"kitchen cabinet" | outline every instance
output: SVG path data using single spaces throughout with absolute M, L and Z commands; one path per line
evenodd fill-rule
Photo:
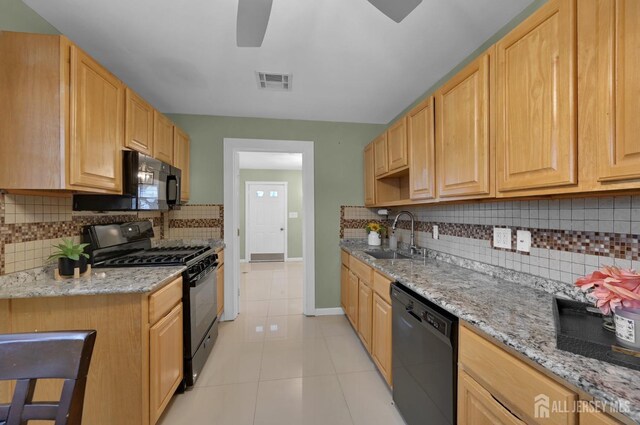
M 157 323 L 150 328 L 150 405 L 151 423 L 156 423 L 183 379 L 183 347 L 182 343 L 183 327 L 183 318 L 182 303 L 178 303 L 170 312 Z
M 379 136 L 372 142 L 374 147 L 374 169 L 376 177 L 385 174 L 389 171 L 388 162 L 387 135 L 386 132 Z
M 406 117 L 403 117 L 389 127 L 387 131 L 388 165 L 387 169 L 389 173 L 405 169 L 409 164 L 409 158 L 407 142 Z
M 174 125 L 167 117 L 157 111 L 154 111 L 154 143 L 153 156 L 157 159 L 170 165 L 174 165 Z
M 376 292 L 373 296 L 372 319 L 372 342 L 371 355 L 374 362 L 389 386 L 392 385 L 392 317 L 391 313 L 392 309 L 391 304 L 386 301 Z
M 174 125 L 174 137 L 173 164 L 181 170 L 181 195 L 180 197 L 182 201 L 188 201 L 190 196 L 190 141 L 188 135 L 178 127 Z
M 559 403 L 563 406 L 574 406 L 578 398 L 574 392 L 566 388 L 526 363 L 465 326 L 461 325 L 459 329 L 459 354 L 460 374 L 464 373 L 470 376 L 500 404 L 515 416 L 526 423 L 537 424 L 560 424 L 571 425 L 577 423 L 577 414 L 569 409 L 565 411 L 550 411 L 548 418 L 536 417 L 536 401 L 539 395 L 543 394 L 547 396 L 549 403 Z M 467 413 L 463 412 L 463 418 Z
M 490 393 L 463 371 L 460 371 L 458 378 L 458 425 L 523 425 L 525 424 L 512 414 L 494 398 L 492 397 Z
M 3 65 L 0 69 L 0 91 L 4 95 L 0 106 L 0 123 L 6 143 L 0 144 L 0 187 L 7 190 L 67 190 L 102 193 L 122 193 L 121 175 L 125 104 L 125 87 L 119 80 L 64 36 L 18 33 L 3 31 L 0 35 L 0 55 L 3 59 Z
M 349 271 L 348 289 L 347 300 L 348 301 L 346 314 L 354 329 L 358 329 L 358 306 L 359 284 L 359 280 L 357 275 L 351 271 Z
M 602 412 L 596 411 L 586 411 L 580 412 L 579 419 L 579 425 L 618 425 L 622 423 Z
M 576 51 L 576 0 L 550 0 L 496 44 L 497 67 L 496 78 L 496 183 L 498 192 L 519 191 L 516 195 L 535 194 L 535 189 L 573 185 L 577 184 L 577 113 L 575 100 L 577 81 L 575 57 Z
M 219 319 L 224 311 L 224 250 L 217 251 L 218 257 L 218 261 L 219 265 L 216 272 L 217 286 L 217 305 L 218 303 L 217 311 L 217 315 Z
M 495 193 L 494 168 L 494 151 L 493 116 L 491 105 L 494 75 L 494 48 L 481 55 L 443 85 L 435 94 L 436 104 L 436 148 L 438 195 L 440 199 L 456 199 L 493 197 Z
M 640 99 L 637 94 L 640 90 L 640 82 L 637 77 L 637 71 L 640 66 L 640 51 L 638 47 L 640 40 L 640 2 L 627 0 L 592 0 L 578 2 L 578 59 L 579 77 L 578 97 L 579 107 L 580 178 L 586 184 L 583 189 L 594 190 L 637 189 L 640 185 L 640 140 L 638 136 L 640 132 Z
M 429 97 L 426 101 L 422 102 L 418 106 L 408 113 L 407 121 L 408 131 L 409 159 L 410 200 L 432 200 L 436 198 L 435 185 L 435 137 L 434 114 L 434 97 Z
M 131 89 L 127 87 L 126 92 L 126 110 L 125 133 L 125 147 L 142 153 L 151 156 L 153 155 L 153 135 L 154 127 L 153 122 L 154 108 Z
M 372 322 L 373 292 L 366 282 L 359 280 L 358 305 L 358 322 L 357 331 L 359 336 L 368 352 L 371 352 Z
M 365 147 L 364 152 L 364 197 L 365 195 L 364 204 L 366 206 L 370 206 L 375 204 L 375 187 L 376 181 L 374 168 L 375 164 L 374 149 L 374 144 L 370 143 Z
M 341 307 L 346 315 L 348 311 L 347 309 L 349 305 L 348 297 L 349 293 L 349 280 L 350 276 L 348 267 L 341 263 L 341 275 L 340 273 L 341 279 L 340 285 L 341 303 Z
M 152 293 L 110 294 L 0 300 L 0 332 L 23 332 L 89 329 L 96 329 L 97 335 L 88 376 L 83 413 L 83 423 L 95 425 L 154 425 L 182 379 L 183 347 L 182 277 L 177 277 Z M 62 382 L 48 380 L 39 382 L 35 392 L 35 399 L 45 400 L 59 398 Z M 9 395 L 8 388 L 4 382 L 0 387 L 0 403 L 6 402 Z

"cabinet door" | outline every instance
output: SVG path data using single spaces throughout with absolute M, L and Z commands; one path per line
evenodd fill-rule
M 364 152 L 364 191 L 365 197 L 364 202 L 365 206 L 369 206 L 375 204 L 375 173 L 374 168 L 375 164 L 374 153 L 374 147 L 373 143 L 371 143 L 365 147 Z
M 126 111 L 125 134 L 125 147 L 132 149 L 147 155 L 153 155 L 153 117 L 154 111 L 153 107 L 128 87 L 126 90 Z
M 217 314 L 219 318 L 224 310 L 224 264 L 217 269 L 217 273 L 216 277 L 217 281 Z
M 190 196 L 190 141 L 188 135 L 176 126 L 174 126 L 174 165 L 181 170 L 181 201 L 188 201 Z
M 493 52 L 482 55 L 442 86 L 436 94 L 436 151 L 438 167 L 438 196 L 442 198 L 478 198 L 491 196 L 494 192 L 493 171 L 493 137 L 491 129 L 490 98 Z
M 372 329 L 372 349 L 371 353 L 374 361 L 387 382 L 391 387 L 392 383 L 391 367 L 392 365 L 392 307 L 383 299 L 377 294 L 373 295 Z
M 410 198 L 413 200 L 426 200 L 435 198 L 435 153 L 434 98 L 429 96 L 429 99 L 418 106 L 408 114 L 408 133 L 409 155 L 410 165 L 409 169 L 410 181 Z
M 157 111 L 154 111 L 154 139 L 153 156 L 157 159 L 168 164 L 173 165 L 174 134 L 173 125 L 169 119 Z
M 181 303 L 150 329 L 150 415 L 151 423 L 155 424 L 175 392 L 183 377 L 183 313 Z
M 388 171 L 395 171 L 407 167 L 409 163 L 407 142 L 406 117 L 399 120 L 388 128 L 387 133 L 388 157 L 389 166 L 388 167 Z
M 458 380 L 458 425 L 523 425 L 525 424 L 512 414 L 492 397 L 490 393 L 463 371 L 460 370 Z
M 373 293 L 372 289 L 363 282 L 359 281 L 358 306 L 358 333 L 368 351 L 371 352 L 372 321 Z
M 385 132 L 377 138 L 372 142 L 374 146 L 374 168 L 376 177 L 386 173 L 389 171 L 388 165 L 387 146 L 387 133 Z
M 120 81 L 80 49 L 72 45 L 70 53 L 71 63 L 71 83 L 70 128 L 69 149 L 67 157 L 68 165 L 68 184 L 73 188 L 77 186 L 111 192 L 122 192 L 121 178 L 125 89 Z
M 575 0 L 551 0 L 497 43 L 497 91 L 496 114 L 497 186 L 499 191 L 507 191 L 550 187 L 577 184 L 576 156 L 577 114 L 575 100 L 577 79 L 575 59 L 576 45 Z
M 353 272 L 349 271 L 348 292 L 347 301 L 348 299 L 347 312 L 347 316 L 350 321 L 355 329 L 359 328 L 358 327 L 358 302 L 359 284 L 359 280 L 357 276 Z
M 595 0 L 586 4 L 578 4 L 581 9 L 593 9 L 589 21 L 580 20 L 584 30 L 595 35 L 598 44 L 590 51 L 594 56 L 597 86 L 580 95 L 592 102 L 599 112 L 595 118 L 597 124 L 592 131 L 598 131 L 592 136 L 597 146 L 597 180 L 604 182 L 612 182 L 640 178 L 640 122 L 638 118 L 640 114 L 640 81 L 638 74 L 640 63 L 640 2 L 632 0 Z M 592 121 L 595 117 L 586 117 Z
M 618 425 L 622 423 L 604 413 L 595 411 L 586 411 L 584 412 L 580 412 L 579 419 L 579 425 Z
M 341 265 L 341 292 L 340 290 L 341 296 L 341 306 L 345 314 L 348 314 L 347 309 L 349 304 L 348 300 L 349 288 L 349 269 L 345 265 Z

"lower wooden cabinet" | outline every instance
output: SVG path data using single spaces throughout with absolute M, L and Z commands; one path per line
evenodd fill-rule
M 467 374 L 461 370 L 458 377 L 458 425 L 522 425 L 525 424 L 512 414 L 503 406 L 485 389 Z
M 391 373 L 392 369 L 392 307 L 377 292 L 373 296 L 372 319 L 372 343 L 371 354 L 374 362 L 390 387 L 392 384 L 392 377 Z
M 183 316 L 182 303 L 178 303 L 164 318 L 150 328 L 150 411 L 152 424 L 157 421 L 172 397 L 182 380 L 183 376 L 183 346 L 182 342 L 183 330 Z
M 348 290 L 347 301 L 348 299 L 347 310 L 346 314 L 348 318 L 353 326 L 357 329 L 358 325 L 358 306 L 359 284 L 359 280 L 356 274 L 350 271 L 349 273 Z
M 82 423 L 94 425 L 154 425 L 183 377 L 183 328 L 182 292 L 174 289 L 183 287 L 181 276 L 152 293 L 112 294 L 0 300 L 0 333 L 7 333 L 59 331 L 63 330 L 96 329 L 97 335 L 86 386 Z M 56 399 L 60 394 L 62 382 L 58 380 L 46 380 L 38 383 L 34 397 L 39 400 Z M 1 382 L 0 387 L 0 404 L 9 401 L 11 390 L 8 382 Z
M 343 264 L 341 266 L 341 285 L 340 289 L 341 295 L 341 306 L 346 315 L 347 313 L 348 300 L 349 278 L 349 271 L 348 267 Z
M 367 351 L 371 352 L 372 324 L 373 291 L 365 282 L 361 281 L 359 282 L 358 303 L 358 324 L 357 331 Z

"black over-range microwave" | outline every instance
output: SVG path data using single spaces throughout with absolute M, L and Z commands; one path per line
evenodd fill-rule
M 151 157 L 134 151 L 124 151 L 123 166 L 123 195 L 73 195 L 73 211 L 164 211 L 180 204 L 181 170 Z

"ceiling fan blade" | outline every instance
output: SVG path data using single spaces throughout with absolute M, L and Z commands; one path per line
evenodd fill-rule
M 272 0 L 239 0 L 238 6 L 237 25 L 237 47 L 260 47 L 263 41 L 269 20 L 272 6 Z
M 423 0 L 368 0 L 369 2 L 384 14 L 396 22 L 399 23 L 415 9 Z

